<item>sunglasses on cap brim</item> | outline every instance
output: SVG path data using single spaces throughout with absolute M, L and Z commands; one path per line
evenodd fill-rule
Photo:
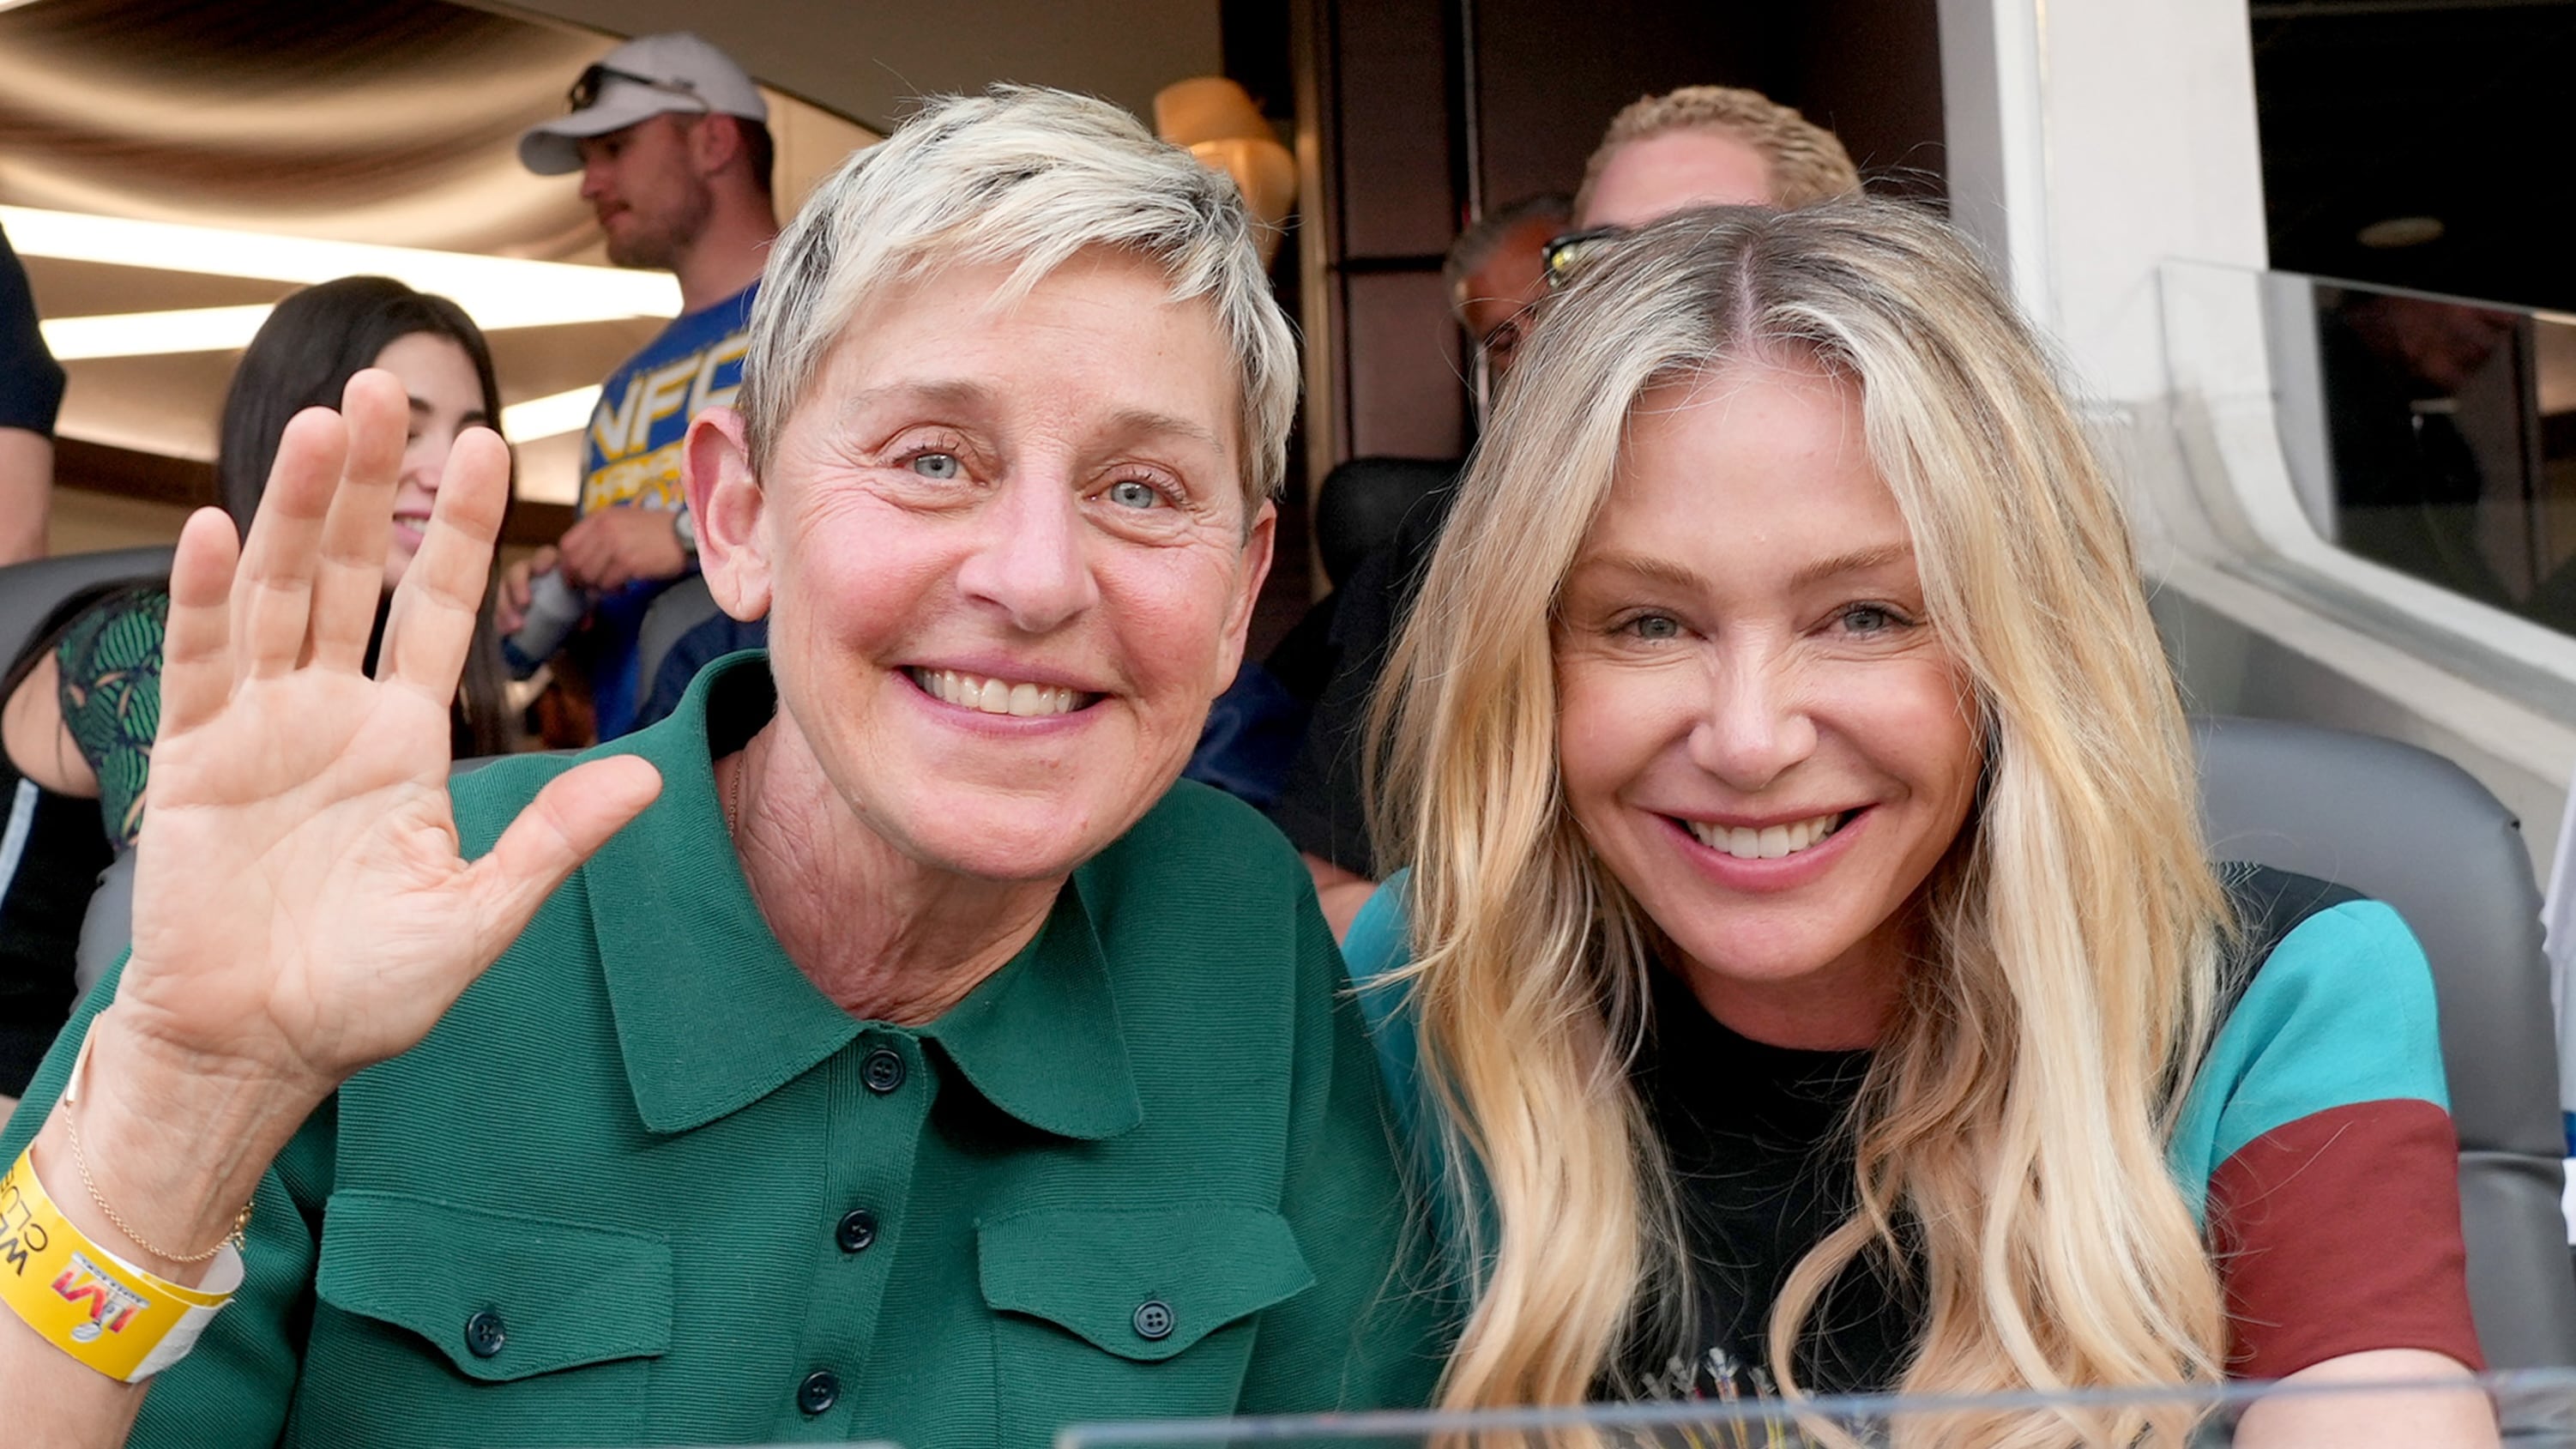
M 599 63 L 593 63 L 584 69 L 567 93 L 569 111 L 577 112 L 588 109 L 597 103 L 607 82 L 613 80 L 624 81 L 688 99 L 702 110 L 711 109 L 692 83 L 685 80 L 667 80 L 618 69 Z
M 1550 290 L 1560 289 L 1570 284 L 1583 268 L 1597 260 L 1627 233 L 1624 227 L 1602 226 L 1578 231 L 1553 238 L 1546 243 L 1542 251 L 1543 276 Z

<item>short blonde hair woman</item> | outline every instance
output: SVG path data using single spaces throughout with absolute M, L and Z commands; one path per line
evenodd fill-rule
M 135 875 L 132 954 L 77 1013 L 0 1142 L 0 1233 L 109 1283 L 67 1301 L 48 1266 L 0 1278 L 0 1370 L 14 1443 L 60 1446 L 487 1445 L 883 1441 L 1041 1449 L 1067 1422 L 1413 1406 L 1428 1396 L 1442 1322 L 1405 1283 L 1405 1201 L 1363 1028 L 1303 870 L 1248 806 L 1178 778 L 1213 698 L 1234 674 L 1271 546 L 1295 355 L 1236 188 L 1105 101 L 1012 87 L 933 103 L 821 185 L 770 255 L 738 402 L 694 415 L 684 468 L 711 592 L 736 619 L 768 619 L 770 649 L 710 665 L 670 717 L 576 760 L 521 757 L 449 782 L 448 718 L 508 485 L 502 440 L 472 429 L 454 443 L 426 540 L 395 594 L 377 677 L 362 674 L 406 424 L 396 379 L 360 371 L 333 414 L 297 415 L 245 543 L 220 514 L 191 519 L 174 561 L 162 710 Z
M 1408 871 L 1371 901 L 1345 948 L 1373 997 L 1403 996 L 1381 1046 L 1414 1105 L 1475 1304 L 1444 1384 L 1450 1407 L 1575 1402 L 1592 1395 L 2115 1387 L 2245 1376 L 2452 1375 L 2475 1363 L 2428 970 L 2395 914 L 2314 881 L 2211 867 L 2198 833 L 2189 742 L 2115 497 L 2029 332 L 1948 229 L 1908 208 L 1853 199 L 1793 212 L 1692 212 L 1631 235 L 1552 305 L 1500 405 L 1396 654 L 1382 705 L 1381 848 Z M 2422 1399 L 2420 1429 L 2483 1433 L 2468 1395 Z M 2063 1426 L 1985 1426 L 1979 1443 L 2062 1441 Z

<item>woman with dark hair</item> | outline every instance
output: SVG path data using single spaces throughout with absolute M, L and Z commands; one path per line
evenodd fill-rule
M 41 629 L 0 680 L 1 790 L 20 844 L 0 874 L 0 1115 L 5 1115 L 68 1014 L 76 990 L 70 966 L 90 883 L 111 856 L 136 838 L 158 717 L 162 641 L 170 600 L 159 581 L 74 601 Z M 453 302 L 381 277 L 349 277 L 310 287 L 280 302 L 242 356 L 224 405 L 216 469 L 219 497 L 238 528 L 248 532 L 288 420 L 306 407 L 336 405 L 350 376 L 371 366 L 388 370 L 403 382 L 411 413 L 382 584 L 388 599 L 420 545 L 450 448 L 463 428 L 496 425 L 500 404 L 490 352 L 476 324 Z M 452 745 L 460 758 L 501 753 L 510 745 L 501 666 L 486 609 L 451 714 Z M 104 834 L 79 823 L 94 799 Z M 379 604 L 375 631 L 382 636 L 385 605 Z

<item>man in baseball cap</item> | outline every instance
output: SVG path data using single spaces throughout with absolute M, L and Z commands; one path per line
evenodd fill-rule
M 501 590 L 498 625 L 515 635 L 528 614 L 535 578 L 553 570 L 588 603 L 588 627 L 570 642 L 572 672 L 589 680 L 600 739 L 613 738 L 643 723 L 636 714 L 654 682 L 638 678 L 637 640 L 645 609 L 668 587 L 696 573 L 695 535 L 681 485 L 681 446 L 691 418 L 705 406 L 729 403 L 739 385 L 748 319 L 769 245 L 779 231 L 770 187 L 774 152 L 760 89 L 730 57 L 692 33 L 669 33 L 632 39 L 585 69 L 570 89 L 568 113 L 530 128 L 519 140 L 521 161 L 539 175 L 580 173 L 582 196 L 596 212 L 610 260 L 620 266 L 671 270 L 680 282 L 684 313 L 606 381 L 585 438 L 578 520 L 558 544 L 509 569 Z M 530 640 L 511 662 L 531 672 L 555 646 Z

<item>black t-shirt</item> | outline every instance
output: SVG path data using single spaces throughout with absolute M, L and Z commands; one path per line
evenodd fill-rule
M 1741 1036 L 1713 1019 L 1674 971 L 1654 970 L 1653 1030 L 1632 1076 L 1675 1169 L 1692 1258 L 1698 1346 L 1695 1357 L 1627 1365 L 1630 1390 L 1665 1400 L 1746 1397 L 1772 1393 L 1766 1341 L 1771 1311 L 1791 1271 L 1820 1240 L 1857 1209 L 1856 1171 L 1847 1120 L 1871 1060 L 1869 1051 L 1802 1051 L 1763 1044 Z M 1915 1266 L 1901 1271 L 1875 1246 L 1850 1265 L 1809 1315 L 1796 1365 L 1801 1387 L 1811 1393 L 1858 1394 L 1894 1391 L 1928 1317 Z M 2259 866 L 2231 863 L 2219 869 L 2241 932 L 2221 966 L 2213 1015 L 2223 1022 L 2276 946 L 2308 916 L 2361 898 L 2340 886 Z M 1907 1241 L 1902 1252 L 1919 1266 L 1919 1245 Z M 1902 1215 L 1895 1226 L 1902 1242 L 1910 1233 Z
M 90 895 L 113 853 L 100 827 L 97 802 L 55 794 L 28 782 L 4 756 L 0 756 L 0 901 L 0 1095 L 20 1096 L 67 1020 L 76 997 L 75 972 L 79 936 Z
M 1698 1353 L 1694 1359 L 1631 1364 L 1632 1390 L 1667 1400 L 1749 1397 L 1774 1393 L 1766 1340 L 1771 1308 L 1794 1266 L 1857 1206 L 1851 1141 L 1844 1128 L 1870 1061 L 1869 1051 L 1805 1051 L 1771 1046 L 1740 1036 L 1711 1017 L 1673 971 L 1655 970 L 1654 1029 L 1633 1078 L 1671 1158 L 1693 1261 Z M 1847 1270 L 1808 1318 L 1808 1334 L 1796 1361 L 1801 1387 L 1811 1392 L 1858 1393 L 1893 1389 L 1923 1320 L 1913 1278 L 1890 1270 L 1873 1250 Z
M 0 426 L 52 436 L 65 386 L 65 373 L 43 344 L 33 299 L 22 265 L 4 235 L 0 232 Z

